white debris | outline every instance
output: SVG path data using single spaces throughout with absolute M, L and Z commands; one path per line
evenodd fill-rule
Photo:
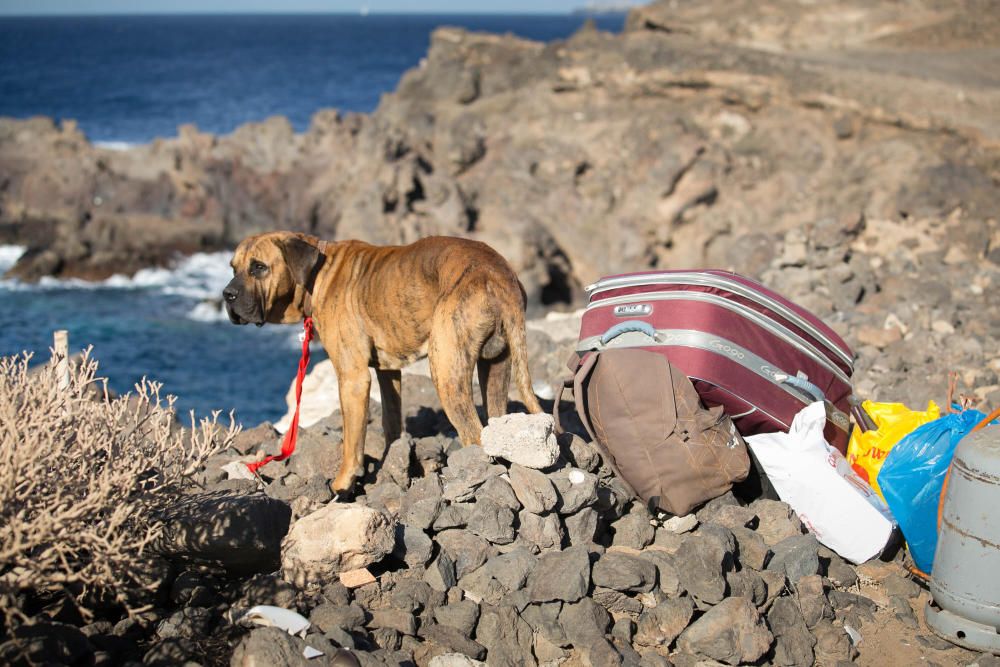
M 247 611 L 243 618 L 258 625 L 269 627 L 276 627 L 283 630 L 292 635 L 304 636 L 306 631 L 311 625 L 308 620 L 296 612 L 279 607 L 267 605 L 258 605 Z

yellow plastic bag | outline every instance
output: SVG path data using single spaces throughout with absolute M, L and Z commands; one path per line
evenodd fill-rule
M 933 401 L 929 401 L 927 410 L 922 412 L 911 410 L 901 403 L 876 403 L 866 400 L 861 405 L 877 426 L 877 430 L 870 430 L 863 433 L 855 425 L 847 450 L 847 460 L 854 470 L 882 497 L 882 492 L 877 483 L 877 476 L 890 450 L 907 435 L 920 426 L 940 417 L 940 409 Z

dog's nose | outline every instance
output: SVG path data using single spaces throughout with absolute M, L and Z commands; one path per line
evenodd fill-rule
M 231 302 L 235 301 L 238 295 L 238 290 L 231 286 L 227 286 L 223 291 L 224 298 L 227 302 Z

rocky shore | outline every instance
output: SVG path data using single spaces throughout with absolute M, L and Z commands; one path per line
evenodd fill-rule
M 42 609 L 34 623 L 14 630 L 28 654 L 17 654 L 13 640 L 0 645 L 0 657 L 9 664 L 166 665 L 345 665 L 344 648 L 363 666 L 402 665 L 445 667 L 548 665 L 844 665 L 918 664 L 995 666 L 999 659 L 961 649 L 929 633 L 921 617 L 929 592 L 906 575 L 903 552 L 891 548 L 882 559 L 854 567 L 818 543 L 786 504 L 737 488 L 685 517 L 655 516 L 631 497 L 592 445 L 572 433 L 555 438 L 548 415 L 513 415 L 488 428 L 483 447 L 461 447 L 439 410 L 422 404 L 407 411 L 408 435 L 385 447 L 375 406 L 365 447 L 367 471 L 354 500 L 332 498 L 327 481 L 339 463 L 340 413 L 335 413 L 301 432 L 298 449 L 289 460 L 263 467 L 261 480 L 246 479 L 231 465 L 279 448 L 279 436 L 268 423 L 245 432 L 198 473 L 202 489 L 169 512 L 170 530 L 154 550 L 162 560 L 160 583 L 153 607 L 128 618 L 102 612 L 85 622 L 65 606 Z M 298 613 L 306 627 L 293 634 L 252 623 L 262 604 Z M 563 422 L 573 424 L 571 406 Z
M 297 135 L 282 117 L 244 126 L 227 136 L 214 136 L 183 126 L 176 137 L 122 151 L 94 147 L 72 122 L 0 120 L 0 241 L 30 247 L 11 274 L 31 281 L 45 275 L 99 278 L 169 261 L 177 253 L 232 246 L 249 233 L 281 227 L 332 238 L 358 238 L 381 243 L 407 242 L 428 234 L 464 234 L 490 243 L 510 259 L 527 287 L 533 307 L 580 302 L 582 286 L 605 274 L 646 267 L 718 266 L 757 276 L 773 261 L 783 235 L 806 225 L 831 224 L 843 230 L 885 221 L 910 228 L 914 221 L 954 219 L 957 232 L 948 240 L 972 259 L 995 257 L 1000 89 L 997 10 L 990 2 L 924 0 L 899 5 L 841 1 L 819 8 L 785 0 L 764 3 L 662 2 L 632 11 L 624 34 L 612 35 L 585 28 L 568 40 L 549 44 L 446 28 L 435 31 L 427 56 L 370 115 L 317 112 L 308 131 Z
M 685 517 L 654 516 L 630 496 L 583 434 L 570 401 L 560 417 L 572 433 L 554 440 L 546 435 L 545 416 L 514 415 L 503 447 L 461 447 L 442 410 L 430 379 L 418 363 L 403 376 L 406 436 L 385 447 L 378 403 L 373 401 L 365 446 L 366 473 L 353 498 L 334 499 L 327 484 L 340 462 L 341 412 L 314 416 L 291 459 L 263 467 L 261 480 L 241 479 L 242 462 L 280 450 L 280 436 L 269 423 L 247 430 L 197 472 L 198 488 L 170 513 L 168 538 L 157 546 L 161 576 L 153 607 L 129 619 L 113 608 L 85 621 L 64 605 L 38 609 L 35 624 L 16 630 L 33 660 L 95 665 L 341 665 L 338 649 L 348 648 L 362 665 L 550 665 L 927 664 L 996 666 L 1000 660 L 957 647 L 930 633 L 922 617 L 930 593 L 907 573 L 905 552 L 890 548 L 882 558 L 854 567 L 817 542 L 786 504 L 740 487 Z M 995 324 L 981 331 L 957 319 L 988 310 L 988 296 L 971 288 L 997 276 L 989 261 L 944 264 L 970 282 L 961 302 L 953 303 L 924 283 L 890 313 L 862 309 L 842 322 L 858 352 L 857 384 L 861 389 L 916 403 L 944 396 L 933 389 L 940 369 L 951 366 L 976 383 L 996 382 Z M 766 274 L 793 273 L 791 297 L 831 313 L 837 300 L 827 279 L 855 263 L 898 283 L 915 279 L 931 261 L 902 242 L 885 255 L 867 246 L 865 233 L 843 234 L 820 230 L 784 240 Z M 529 321 L 530 366 L 537 385 L 560 378 L 578 328 L 577 314 Z M 310 625 L 300 636 L 253 624 L 246 613 L 261 604 L 298 612 Z M 931 225 L 908 230 L 931 243 L 948 229 Z M 13 643 L 0 644 L 0 658 L 18 665 Z M 995 402 L 996 386 L 977 384 L 976 389 Z M 306 659 L 307 646 L 324 654 Z

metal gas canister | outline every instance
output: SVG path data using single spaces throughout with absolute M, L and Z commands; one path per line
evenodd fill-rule
M 927 606 L 925 616 L 929 627 L 936 633 L 954 643 L 980 651 L 987 651 L 1000 654 L 1000 426 L 995 424 L 969 434 L 957 445 L 951 467 L 940 519 L 939 532 L 930 586 L 933 599 Z

